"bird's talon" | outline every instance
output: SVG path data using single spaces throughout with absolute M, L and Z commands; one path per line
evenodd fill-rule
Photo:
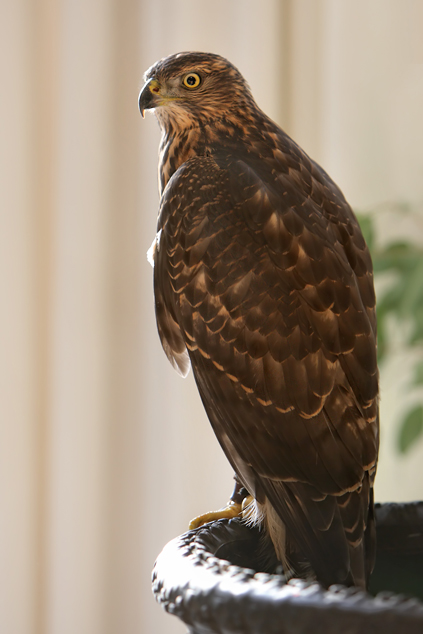
M 210 522 L 216 521 L 220 519 L 232 519 L 241 515 L 242 513 L 242 505 L 234 502 L 230 500 L 226 506 L 216 511 L 212 511 L 198 516 L 193 519 L 189 524 L 189 530 L 192 530 L 198 528 L 203 525 Z

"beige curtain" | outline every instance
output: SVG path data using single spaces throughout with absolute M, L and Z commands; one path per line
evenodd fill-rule
M 212 3 L 195 0 L 1 0 L 0 197 L 0 339 L 0 632 L 20 634 L 168 634 L 185 631 L 182 625 L 160 611 L 150 594 L 150 573 L 155 557 L 167 541 L 185 530 L 191 516 L 225 502 L 232 488 L 232 474 L 210 430 L 191 377 L 184 381 L 175 374 L 162 353 L 155 329 L 150 268 L 144 257 L 155 233 L 158 200 L 156 184 L 158 129 L 152 116 L 142 120 L 136 107 L 143 71 L 158 58 L 179 50 L 210 50 L 228 56 L 246 76 L 261 107 L 284 126 L 335 178 L 353 204 L 365 209 L 388 200 L 422 201 L 423 4 L 409 0 L 218 0 Z M 420 447 L 404 462 L 396 456 L 392 441 L 400 407 L 401 383 L 396 365 L 385 372 L 382 407 L 384 430 L 377 498 L 398 500 L 423 497 Z

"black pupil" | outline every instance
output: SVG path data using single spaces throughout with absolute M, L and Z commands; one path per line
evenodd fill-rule
M 191 75 L 187 77 L 186 82 L 188 85 L 192 86 L 196 84 L 196 77 L 192 75 Z

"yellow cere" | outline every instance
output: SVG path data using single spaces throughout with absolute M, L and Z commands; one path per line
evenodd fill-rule
M 160 85 L 158 81 L 154 79 L 152 81 L 151 79 L 149 86 L 149 90 L 154 94 L 158 94 L 160 91 Z

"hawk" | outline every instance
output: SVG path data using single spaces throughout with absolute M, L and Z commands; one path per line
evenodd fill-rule
M 140 110 L 154 109 L 162 131 L 159 162 L 160 205 L 156 238 L 150 254 L 154 264 L 155 309 L 159 336 L 168 359 L 183 377 L 191 367 L 210 423 L 240 483 L 253 498 L 253 520 L 266 530 L 287 573 L 318 579 L 326 587 L 335 583 L 365 587 L 374 564 L 375 542 L 373 487 L 378 451 L 378 383 L 375 302 L 371 259 L 355 215 L 332 179 L 277 125 L 258 108 L 243 76 L 229 61 L 215 54 L 184 52 L 164 58 L 147 70 L 139 101 Z

